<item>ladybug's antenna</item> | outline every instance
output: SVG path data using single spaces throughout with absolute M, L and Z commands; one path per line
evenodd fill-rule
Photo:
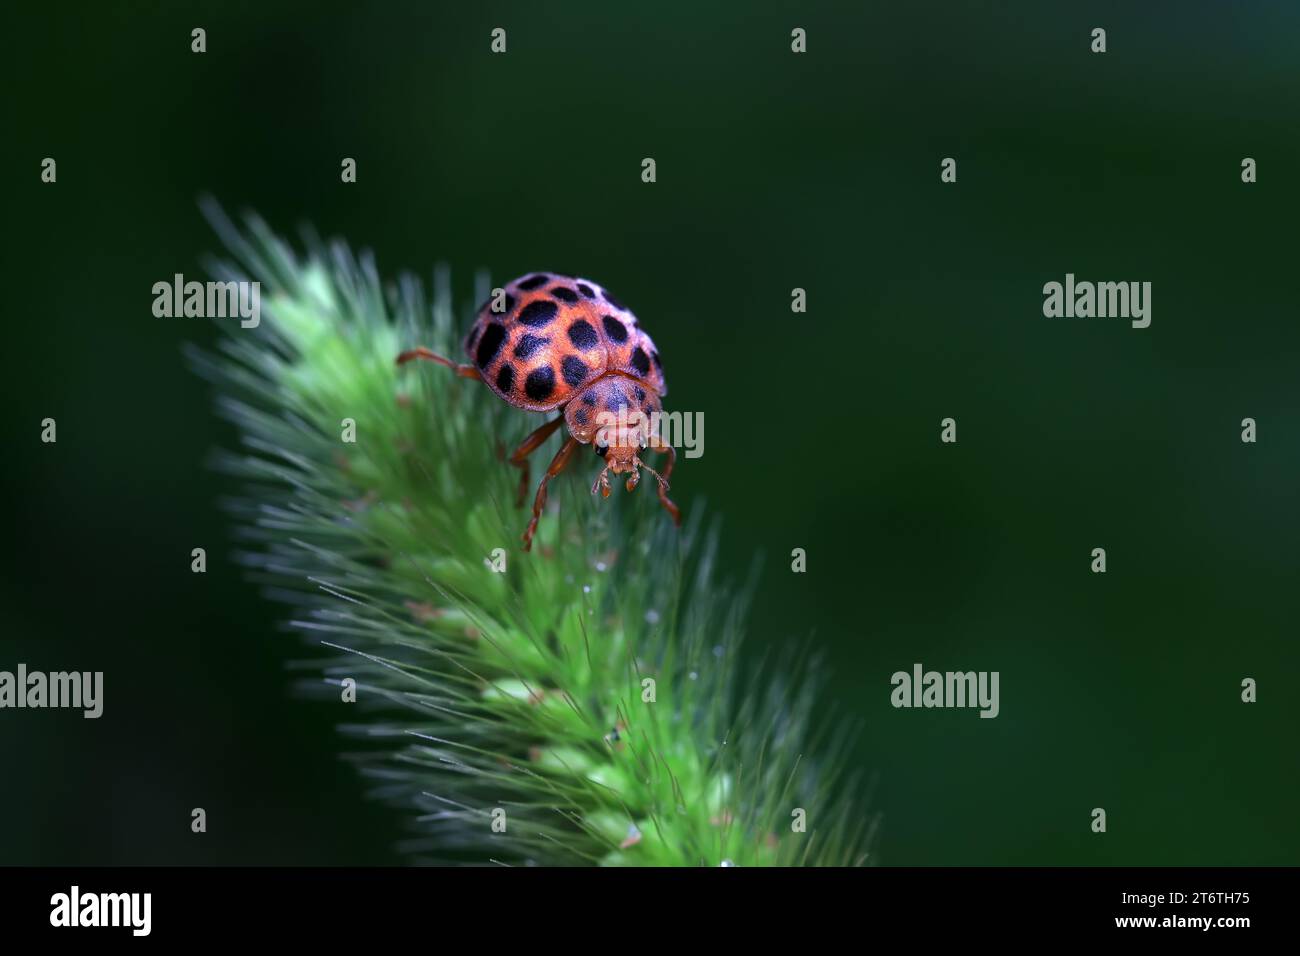
M 653 475 L 658 482 L 662 490 L 666 492 L 669 488 L 669 484 L 666 479 L 661 476 L 656 470 L 649 465 L 642 462 L 638 457 L 637 463 L 642 467 Z

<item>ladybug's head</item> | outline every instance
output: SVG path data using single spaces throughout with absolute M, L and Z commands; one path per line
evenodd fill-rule
M 628 491 L 635 490 L 640 480 L 640 469 L 645 468 L 663 485 L 663 479 L 650 466 L 641 461 L 639 454 L 646 444 L 645 428 L 636 426 L 611 426 L 598 432 L 592 443 L 596 454 L 605 460 L 605 464 L 592 487 L 593 495 L 599 491 L 605 498 L 610 495 L 609 472 L 618 475 L 627 474 L 626 487 Z
M 630 492 L 640 481 L 640 469 L 647 468 L 663 485 L 663 480 L 639 458 L 639 453 L 650 444 L 653 426 L 652 415 L 661 409 L 658 396 L 643 383 L 623 376 L 609 375 L 602 377 L 574 398 L 566 407 L 565 415 L 570 434 L 582 442 L 589 443 L 605 462 L 591 491 L 608 497 L 610 490 L 609 474 L 627 475 L 626 486 Z

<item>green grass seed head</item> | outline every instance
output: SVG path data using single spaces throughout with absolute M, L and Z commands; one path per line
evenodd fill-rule
M 249 546 L 242 558 L 268 593 L 291 604 L 294 627 L 323 648 L 319 669 L 331 688 L 354 679 L 358 701 L 339 718 L 368 747 L 352 757 L 385 799 L 407 810 L 416 836 L 405 846 L 415 861 L 643 865 L 857 864 L 866 860 L 871 824 L 833 734 L 823 759 L 812 759 L 812 682 L 783 668 L 738 667 L 746 594 L 719 587 L 714 569 L 715 539 L 695 507 L 679 532 L 663 517 L 650 493 L 595 500 L 581 481 L 558 479 L 531 555 L 518 550 L 517 472 L 500 462 L 495 443 L 519 440 L 537 421 L 501 402 L 484 387 L 435 367 L 396 367 L 396 353 L 418 343 L 457 355 L 459 330 L 447 271 L 435 273 L 433 302 L 411 277 L 385 286 L 370 258 L 312 240 L 301 257 L 254 217 L 239 230 L 210 202 L 206 208 L 233 258 L 213 265 L 217 278 L 261 282 L 264 309 L 258 328 L 229 330 L 217 355 L 193 355 L 195 365 L 218 387 L 218 411 L 237 426 L 243 448 L 219 459 L 245 490 L 232 508 Z M 470 309 L 491 287 L 481 276 Z

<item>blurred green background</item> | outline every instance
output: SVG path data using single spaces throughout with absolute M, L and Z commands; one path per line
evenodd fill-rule
M 11 512 L 0 668 L 105 670 L 105 717 L 91 722 L 70 711 L 0 711 L 0 863 L 396 863 L 401 816 L 365 798 L 327 706 L 297 699 L 287 663 L 311 656 L 228 560 L 233 541 L 217 501 L 230 487 L 204 463 L 232 434 L 212 416 L 210 390 L 183 365 L 181 345 L 214 341 L 207 321 L 153 318 L 151 284 L 180 272 L 197 278 L 216 241 L 196 209 L 202 191 L 292 233 L 301 222 L 374 250 L 386 276 L 448 262 L 467 306 L 476 267 L 500 280 L 543 267 L 595 277 L 635 310 L 664 355 L 672 409 L 705 412 L 705 457 L 679 466 L 673 496 L 724 515 L 724 556 L 739 578 L 756 552 L 767 556 L 751 630 L 754 647 L 810 640 L 830 665 L 825 712 L 862 731 L 853 758 L 877 777 L 870 805 L 883 814 L 878 859 L 893 864 L 1294 864 L 1300 861 L 1297 785 L 1297 466 L 1300 462 L 1295 222 L 1300 188 L 1300 6 L 1021 2 L 849 4 L 378 3 L 18 4 L 9 11 L 5 65 L 5 493 Z M 918 661 L 932 669 L 1001 671 L 1001 714 L 891 709 L 889 675 Z M 1041 286 L 1069 271 L 1083 279 L 1152 281 L 1153 324 L 1143 332 L 1118 319 L 1044 319 Z M 189 573 L 193 546 L 209 548 L 209 573 Z M 507 28 L 508 54 L 489 54 L 489 30 Z M 339 183 L 341 157 L 358 159 L 359 183 Z M 940 419 L 958 420 L 958 445 L 939 444 Z M 1240 183 L 1241 157 L 1258 159 L 1259 183 Z M 208 809 L 208 835 L 189 832 L 193 806 Z M 40 444 L 39 422 L 58 419 L 58 445 Z M 1259 703 L 1239 702 L 1244 676 L 1259 680 Z M 958 184 L 939 183 L 944 156 L 958 159 Z M 1108 574 L 1089 573 L 1092 548 L 1107 548 Z M 1091 834 L 1089 812 L 1105 806 L 1110 832 Z M 1094 26 L 1108 29 L 1108 53 L 1088 52 Z M 38 181 L 43 157 L 58 160 L 57 185 Z M 790 314 L 794 286 L 808 289 L 808 314 Z M 1258 444 L 1238 440 L 1244 416 L 1258 419 Z M 808 573 L 790 573 L 791 548 L 807 548 Z M 808 54 L 789 52 L 794 26 L 808 30 Z M 207 29 L 208 53 L 189 52 L 194 26 Z M 658 183 L 639 181 L 644 156 L 658 161 Z M 561 495 L 586 493 L 581 474 L 559 484 Z

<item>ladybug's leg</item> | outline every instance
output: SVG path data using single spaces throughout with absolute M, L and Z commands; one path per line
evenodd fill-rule
M 547 498 L 547 487 L 549 480 L 557 475 L 563 470 L 578 444 L 577 438 L 569 437 L 553 459 L 538 487 L 533 507 L 532 517 L 523 535 L 523 549 L 529 552 L 535 531 Z
M 402 352 L 395 361 L 400 365 L 415 359 L 421 359 L 431 361 L 453 369 L 457 376 L 462 377 L 481 380 L 481 373 L 474 366 L 456 363 L 423 347 L 417 348 Z
M 667 497 L 668 482 L 675 464 L 676 452 L 672 445 L 656 435 L 652 435 L 648 446 L 653 450 L 663 452 L 666 456 L 667 460 L 661 476 L 655 475 L 659 480 L 657 489 L 660 502 L 663 507 L 671 516 L 676 526 L 681 526 L 681 516 L 679 507 Z
M 515 450 L 509 459 L 509 463 L 521 469 L 521 478 L 517 495 L 516 507 L 522 507 L 529 484 L 530 474 L 530 468 L 527 457 L 549 438 L 559 425 L 565 421 L 562 415 L 545 423 L 530 434 Z

